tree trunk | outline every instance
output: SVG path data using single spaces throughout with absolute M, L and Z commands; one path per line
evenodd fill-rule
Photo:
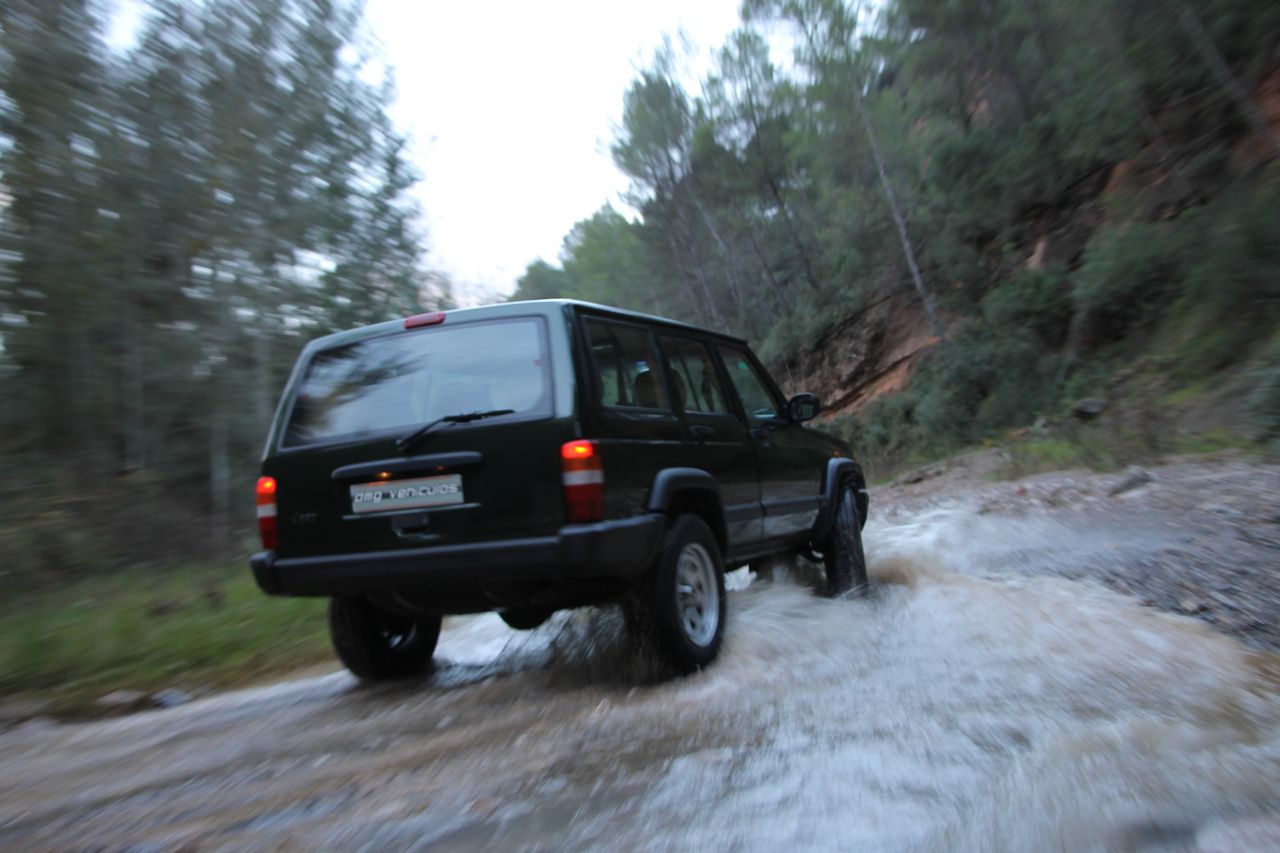
M 904 254 L 909 267 L 914 286 L 922 302 L 936 338 L 946 340 L 945 328 L 935 310 L 917 264 L 914 249 L 882 158 L 878 142 L 864 105 L 862 94 L 856 81 L 854 87 L 855 103 L 872 153 L 884 194 L 896 226 Z
M 1272 130 L 1249 94 L 1232 72 L 1229 66 L 1194 12 L 1184 0 L 1168 0 L 1173 6 L 1180 25 L 1188 35 L 1194 48 L 1217 79 L 1220 87 L 1229 99 L 1234 101 L 1255 134 L 1261 137 L 1273 155 L 1280 153 L 1280 140 Z

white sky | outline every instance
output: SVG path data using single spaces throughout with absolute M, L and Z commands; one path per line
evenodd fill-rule
M 621 114 L 623 95 L 637 68 L 646 66 L 664 36 L 683 31 L 694 47 L 694 70 L 701 75 L 710 67 L 710 55 L 737 25 L 737 0 L 552 0 L 541 2 L 466 2 L 462 0 L 367 0 L 367 19 L 394 69 L 399 95 L 391 113 L 398 126 L 412 136 L 415 161 L 425 180 L 417 189 L 426 215 L 431 266 L 445 271 L 455 283 L 455 295 L 464 305 L 488 301 L 511 292 L 527 264 L 540 257 L 555 263 L 562 239 L 574 223 L 619 197 L 628 181 L 613 167 L 608 148 Z

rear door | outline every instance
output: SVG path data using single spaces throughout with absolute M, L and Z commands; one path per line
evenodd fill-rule
M 582 414 L 586 435 L 599 445 L 605 473 L 605 517 L 620 518 L 641 514 L 656 471 L 663 468 L 685 466 L 690 462 L 681 421 L 675 414 L 653 331 L 648 325 L 610 316 L 583 313 L 581 326 L 586 352 L 587 403 Z
M 552 532 L 563 519 L 558 447 L 572 436 L 570 421 L 555 419 L 548 323 L 542 316 L 450 321 L 439 325 L 396 332 L 316 352 L 304 368 L 262 471 L 276 478 L 280 551 L 283 556 L 341 553 L 526 536 Z M 403 452 L 395 440 L 448 415 L 498 413 L 466 424 L 440 421 L 429 435 Z
M 730 545 L 734 548 L 757 541 L 763 537 L 761 497 L 755 452 L 745 424 L 735 410 L 709 347 L 701 339 L 673 334 L 659 334 L 659 344 L 664 356 L 672 397 L 685 425 L 684 440 L 689 451 L 691 467 L 702 468 L 713 475 L 720 487 Z

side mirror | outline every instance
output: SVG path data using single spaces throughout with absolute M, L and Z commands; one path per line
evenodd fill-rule
M 819 414 L 821 407 L 819 398 L 814 394 L 805 392 L 797 394 L 790 399 L 787 405 L 787 416 L 793 422 L 803 422 L 811 420 Z

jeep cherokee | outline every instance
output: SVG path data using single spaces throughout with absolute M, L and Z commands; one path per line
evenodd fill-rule
M 570 300 L 542 300 L 423 314 L 322 337 L 305 346 L 285 390 L 268 438 L 257 488 L 258 521 L 264 549 L 250 560 L 257 582 L 269 595 L 330 596 L 329 623 L 337 655 L 354 674 L 367 681 L 410 676 L 429 669 L 444 615 L 496 611 L 513 628 L 534 629 L 558 609 L 621 601 L 632 636 L 678 673 L 701 669 L 717 656 L 726 623 L 725 569 L 782 554 L 803 553 L 824 563 L 829 594 L 865 590 L 866 574 L 861 538 L 868 502 L 863 475 L 845 443 L 806 425 L 820 411 L 817 397 L 802 393 L 786 399 L 743 340 L 667 319 Z

